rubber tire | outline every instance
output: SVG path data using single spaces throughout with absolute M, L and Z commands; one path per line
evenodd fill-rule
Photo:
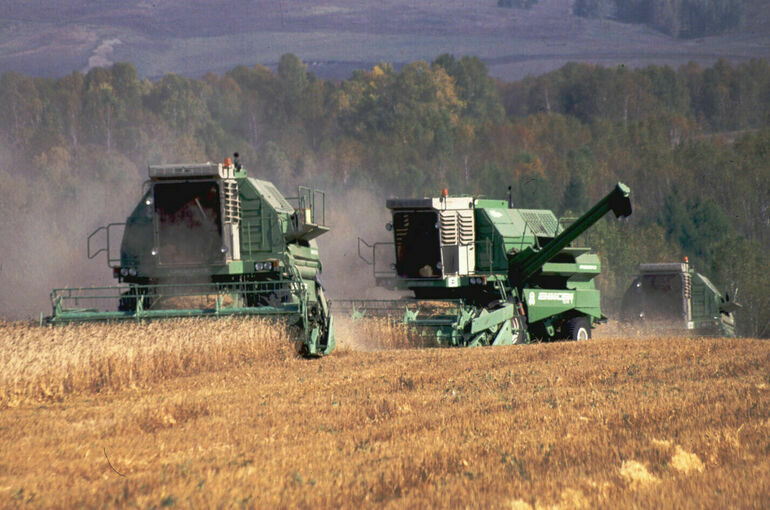
M 523 319 L 519 316 L 515 316 L 510 320 L 512 329 L 512 344 L 516 345 L 524 343 L 526 336 L 526 330 Z
M 574 317 L 568 320 L 566 326 L 567 329 L 568 339 L 574 341 L 583 340 L 587 340 L 591 338 L 591 331 L 590 322 L 585 316 L 580 316 L 578 317 Z

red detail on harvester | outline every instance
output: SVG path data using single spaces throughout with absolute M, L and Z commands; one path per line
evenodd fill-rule
M 232 165 L 232 161 L 231 158 L 227 157 L 224 161 L 224 165 L 225 167 L 229 167 Z
M 443 188 L 442 191 L 442 196 L 444 197 L 448 197 L 448 188 Z

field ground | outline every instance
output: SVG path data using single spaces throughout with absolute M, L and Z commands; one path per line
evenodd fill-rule
M 341 329 L 341 345 L 331 357 L 310 361 L 296 357 L 282 327 L 245 320 L 198 322 L 188 320 L 144 325 L 86 326 L 43 329 L 19 323 L 0 324 L 0 506 L 279 507 L 427 507 L 570 508 L 589 507 L 766 508 L 770 499 L 770 342 L 749 339 L 605 338 L 585 342 L 471 349 L 392 349 L 398 329 L 375 321 Z

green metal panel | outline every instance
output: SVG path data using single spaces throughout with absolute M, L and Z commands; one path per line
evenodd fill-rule
M 600 292 L 598 289 L 588 288 L 576 289 L 576 302 L 575 309 L 579 312 L 592 317 L 598 320 L 602 318 Z
M 240 187 L 241 211 L 240 233 L 241 255 L 244 259 L 264 258 L 266 254 L 283 252 L 284 243 L 278 214 L 286 214 L 286 208 L 292 211 L 291 207 L 272 185 L 267 186 L 265 182 L 254 179 L 241 180 Z M 263 196 L 262 192 L 269 193 Z
M 292 206 L 277 189 L 271 182 L 250 178 L 247 181 L 253 186 L 257 194 L 267 201 L 271 209 L 278 213 L 292 214 L 295 210 Z
M 550 210 L 510 209 L 493 200 L 494 207 L 477 207 L 476 212 L 477 235 L 476 246 L 476 267 L 483 271 L 508 271 L 508 252 L 519 252 L 537 244 L 537 237 L 554 237 L 560 229 L 557 218 Z M 490 268 L 490 259 L 492 263 Z
M 542 289 L 524 288 L 523 293 L 524 300 L 527 304 L 527 317 L 529 322 L 532 323 L 560 314 L 575 308 L 577 302 L 576 291 L 561 289 Z
M 573 310 L 598 319 L 602 318 L 600 303 L 600 292 L 596 289 L 580 289 L 576 290 L 554 289 L 534 289 L 526 288 L 523 292 L 524 299 L 528 306 L 528 321 L 532 323 L 563 314 L 568 311 Z

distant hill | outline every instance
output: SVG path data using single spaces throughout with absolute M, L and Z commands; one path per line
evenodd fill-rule
M 487 63 L 493 76 L 509 80 L 553 70 L 570 61 L 636 67 L 652 64 L 680 65 L 692 60 L 708 66 L 721 57 L 735 62 L 770 55 L 770 25 L 765 2 L 757 0 L 746 3 L 745 24 L 733 32 L 696 41 L 680 41 L 645 27 L 603 19 L 584 19 L 573 14 L 570 0 L 540 0 L 529 9 L 509 9 L 498 7 L 497 0 L 428 2 L 416 3 L 406 0 L 387 0 L 352 3 L 339 0 L 321 0 L 311 3 L 294 0 L 166 1 L 135 0 L 113 3 L 78 0 L 62 3 L 37 0 L 5 4 L 0 22 L 0 72 L 13 71 L 39 76 L 62 76 L 70 72 L 121 61 L 135 63 L 141 76 L 153 78 L 172 72 L 198 78 L 209 71 L 223 72 L 238 64 L 251 65 L 258 63 L 274 67 L 283 53 L 295 53 L 318 75 L 325 78 L 347 78 L 354 69 L 369 68 L 383 60 L 397 66 L 419 59 L 430 60 L 443 53 L 478 56 Z

